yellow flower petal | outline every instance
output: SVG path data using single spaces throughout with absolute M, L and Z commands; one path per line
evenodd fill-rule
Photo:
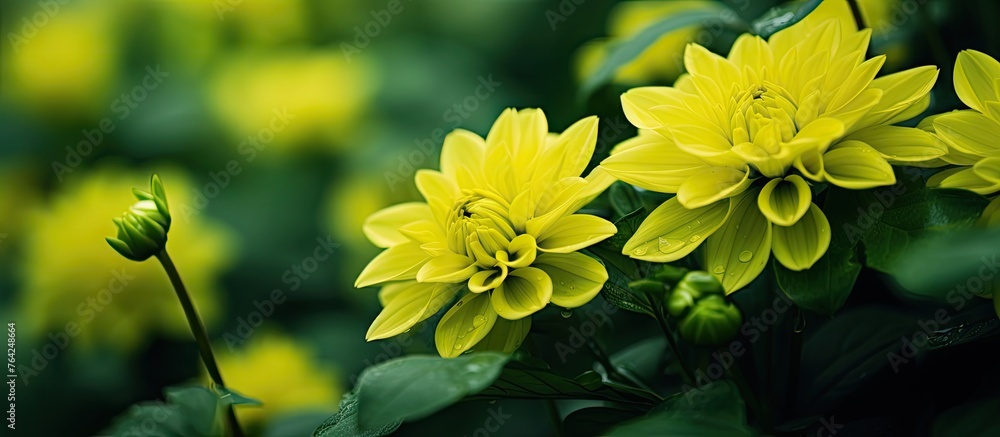
M 958 55 L 955 67 L 954 78 L 954 84 L 955 90 L 962 102 L 971 108 L 981 112 L 986 112 L 985 102 L 1000 100 L 1000 90 L 995 88 L 995 79 L 1000 77 L 1000 62 L 986 54 L 975 50 L 963 50 Z
M 809 268 L 825 254 L 831 241 L 831 231 L 828 220 L 817 205 L 810 203 L 806 214 L 792 226 L 774 226 L 773 231 L 772 251 L 777 260 L 788 269 L 795 271 L 801 271 Z
M 374 321 L 366 334 L 366 340 L 370 341 L 394 336 L 403 333 L 414 325 L 432 316 L 452 300 L 461 288 L 463 284 L 447 284 L 443 283 L 425 284 L 410 281 L 405 283 L 389 285 L 395 287 L 391 298 Z
M 451 208 L 460 195 L 458 187 L 454 182 L 442 173 L 434 170 L 421 169 L 416 172 L 415 176 L 415 180 L 418 190 L 431 208 L 436 220 L 440 223 L 444 222 Z
M 574 252 L 566 254 L 546 253 L 541 254 L 535 262 L 534 266 L 544 271 L 551 279 L 553 286 L 551 300 L 552 304 L 567 308 L 573 308 L 581 306 L 591 301 L 600 291 L 608 277 L 605 267 L 598 261 L 586 255 Z
M 473 188 L 478 186 L 482 183 L 480 179 L 484 169 L 485 140 L 475 133 L 462 129 L 456 129 L 446 136 L 442 145 L 440 165 L 441 172 L 455 181 L 460 188 Z
M 711 204 L 717 201 L 737 194 L 745 190 L 752 181 L 749 177 L 748 168 L 743 170 L 727 167 L 711 167 L 696 174 L 687 179 L 678 189 L 676 199 L 685 207 L 691 209 L 697 208 Z
M 497 319 L 497 313 L 493 310 L 490 297 L 485 293 L 469 293 L 464 296 L 446 312 L 437 326 L 435 333 L 435 343 L 439 354 L 445 358 L 455 358 L 471 348 L 484 338 L 493 327 Z
M 530 317 L 517 320 L 509 320 L 502 318 L 497 318 L 493 327 L 485 337 L 476 344 L 474 348 L 476 352 L 491 351 L 506 353 L 512 353 L 518 349 L 530 331 L 531 321 Z
M 996 184 L 1000 184 L 1000 156 L 986 158 L 976 163 L 973 167 L 977 175 L 985 180 Z
M 355 283 L 355 287 L 359 288 L 389 281 L 415 279 L 418 270 L 431 258 L 415 243 L 406 243 L 386 249 L 373 259 L 360 274 Z
M 760 211 L 756 202 L 760 189 L 751 189 L 733 199 L 732 212 L 722 227 L 707 239 L 705 254 L 706 267 L 723 286 L 727 294 L 733 293 L 753 281 L 763 270 L 767 263 L 771 249 L 772 225 Z
M 812 196 L 809 186 L 804 179 L 797 175 L 791 175 L 783 179 L 773 179 L 768 182 L 761 191 L 757 200 L 759 209 L 772 223 L 782 226 L 790 226 L 797 222 L 808 211 Z
M 963 110 L 944 114 L 934 119 L 934 129 L 938 136 L 950 146 L 961 152 L 981 156 L 988 156 L 1000 154 L 1000 142 L 996 139 L 1000 138 L 1000 124 L 982 114 L 969 110 Z
M 946 146 L 929 133 L 920 129 L 895 126 L 885 126 L 879 125 L 856 131 L 844 139 L 849 140 L 854 140 L 862 142 L 879 152 L 881 156 L 891 163 L 904 163 L 928 161 L 945 155 L 948 151 Z
M 507 277 L 509 270 L 506 265 L 500 264 L 497 269 L 487 270 L 476 273 L 469 279 L 468 286 L 473 293 L 481 293 L 488 290 L 494 289 L 500 285 Z
M 417 273 L 416 278 L 419 282 L 426 283 L 441 282 L 452 283 L 463 282 L 471 277 L 479 270 L 475 260 L 466 256 L 451 253 L 434 257 L 424 264 Z
M 886 124 L 897 116 L 918 103 L 926 99 L 938 76 L 938 69 L 933 66 L 922 66 L 891 74 L 874 79 L 871 84 L 871 88 L 881 90 L 882 94 L 878 102 L 863 119 L 859 121 L 855 127 L 859 128 L 881 124 Z
M 404 243 L 408 241 L 407 237 L 400 233 L 400 228 L 416 221 L 433 219 L 430 207 L 424 202 L 411 202 L 395 205 L 378 211 L 369 216 L 365 221 L 362 228 L 365 235 L 372 243 L 379 247 L 385 248 L 395 245 Z
M 578 121 L 561 133 L 544 148 L 540 156 L 532 154 L 529 158 L 544 164 L 538 166 L 532 179 L 532 184 L 550 184 L 561 179 L 580 176 L 586 168 L 593 154 L 597 139 L 599 121 L 595 115 Z
M 976 224 L 982 227 L 993 227 L 1000 226 L 1000 195 L 991 201 L 984 210 Z M 1000 296 L 995 295 L 994 298 L 996 299 L 1000 298 Z
M 617 230 L 614 224 L 600 217 L 582 214 L 576 214 L 563 217 L 553 223 L 553 225 L 537 236 L 538 249 L 544 252 L 565 253 L 573 252 L 599 242 L 615 234 Z
M 700 208 L 686 209 L 675 197 L 668 200 L 652 211 L 624 246 L 623 253 L 633 258 L 654 262 L 668 262 L 675 261 L 691 253 L 709 236 L 722 226 L 729 214 L 732 200 L 722 200 Z
M 728 57 L 734 64 L 748 66 L 753 71 L 760 71 L 763 69 L 774 69 L 774 56 L 770 46 L 763 39 L 758 36 L 749 34 L 742 34 L 733 45 Z
M 868 87 L 886 60 L 884 54 L 866 61 L 854 68 L 828 104 L 828 110 L 833 111 L 842 107 L 858 96 L 863 91 Z
M 652 107 L 661 105 L 671 102 L 680 102 L 682 91 L 668 87 L 640 87 L 630 89 L 621 96 L 622 106 L 627 119 L 636 127 L 650 129 L 658 127 L 663 124 L 650 110 Z
M 833 147 L 823 155 L 824 166 L 826 179 L 831 183 L 844 188 L 855 189 L 864 189 L 895 184 L 896 180 L 892 168 L 879 153 L 867 145 L 858 141 L 842 141 Z
M 740 82 L 741 72 L 730 60 L 713 53 L 697 43 L 692 43 L 687 45 L 684 55 L 684 60 L 685 66 L 690 74 L 709 77 L 722 87 L 727 85 Z
M 600 167 L 621 181 L 652 191 L 667 193 L 675 193 L 684 181 L 708 167 L 706 163 L 693 155 L 687 153 L 678 148 L 672 139 L 667 138 L 652 130 L 641 130 L 638 136 L 619 144 L 608 158 L 601 162 Z
M 953 188 L 969 190 L 984 195 L 993 193 L 1000 190 L 1000 184 L 989 181 L 983 178 L 976 172 L 974 168 L 965 167 L 959 168 L 948 169 L 935 174 L 928 179 L 926 186 L 940 188 Z
M 507 251 L 498 253 L 498 258 L 501 263 L 511 268 L 518 268 L 530 266 L 535 261 L 538 249 L 536 241 L 534 236 L 527 234 L 523 234 L 512 239 Z M 504 259 L 499 259 L 501 255 Z
M 527 317 L 541 309 L 550 301 L 553 291 L 552 279 L 542 270 L 531 266 L 511 271 L 501 285 L 490 294 L 490 303 L 498 315 L 509 320 L 515 320 Z

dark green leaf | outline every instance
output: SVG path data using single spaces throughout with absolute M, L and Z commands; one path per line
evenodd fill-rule
M 219 388 L 221 403 L 232 405 L 238 405 L 261 406 L 263 405 L 261 401 L 247 397 L 229 388 Z
M 924 349 L 915 347 L 912 342 L 903 343 L 903 338 L 911 339 L 921 328 L 918 324 L 918 317 L 881 307 L 864 307 L 856 310 L 842 313 L 824 324 L 812 335 L 807 338 L 803 346 L 801 364 L 801 385 L 800 404 L 808 407 L 810 412 L 823 413 L 834 407 L 874 377 L 876 373 L 890 367 L 896 370 L 911 361 L 917 353 L 922 353 Z
M 182 386 L 165 388 L 167 403 L 156 401 L 137 404 L 116 419 L 108 429 L 100 434 L 105 435 L 139 435 L 160 437 L 213 436 L 221 434 L 221 425 L 218 420 L 221 403 L 218 395 L 210 389 L 200 386 Z
M 908 252 L 901 254 L 892 270 L 897 271 L 897 278 L 901 285 L 913 293 L 942 300 L 946 299 L 946 294 L 955 288 L 957 284 L 966 284 L 970 278 L 980 278 L 981 283 L 988 283 L 1000 273 L 1000 266 L 997 259 L 997 252 L 1000 247 L 1000 228 L 987 230 L 979 229 L 950 233 L 927 239 L 918 243 Z
M 622 422 L 635 418 L 642 414 L 638 411 L 605 407 L 590 407 L 581 409 L 571 412 L 563 421 L 563 426 L 565 435 L 580 437 L 587 437 L 605 435 L 610 428 Z
M 773 263 L 777 281 L 782 291 L 798 306 L 803 309 L 825 315 L 832 315 L 843 306 L 850 294 L 861 270 L 861 265 L 857 260 L 853 250 L 837 249 L 832 248 L 809 269 L 797 272 L 789 270 L 774 259 Z
M 366 429 L 378 428 L 400 421 L 416 420 L 430 415 L 472 394 L 476 394 L 494 382 L 509 359 L 510 355 L 488 352 L 469 354 L 450 359 L 433 356 L 409 356 L 389 361 L 367 369 L 362 373 L 356 389 L 359 409 L 359 425 Z
M 663 35 L 686 27 L 702 23 L 712 19 L 718 19 L 726 11 L 734 18 L 737 14 L 718 4 L 706 3 L 703 8 L 687 10 L 673 14 L 647 27 L 628 40 L 615 45 L 611 48 L 607 57 L 599 68 L 581 84 L 580 94 L 585 97 L 610 80 L 618 69 L 627 64 L 638 56 L 648 47 L 656 41 Z
M 639 196 L 633 187 L 620 181 L 614 183 L 609 189 L 609 202 L 617 217 L 623 217 L 644 207 Z
M 751 26 L 754 32 L 765 39 L 783 29 L 791 26 L 800 21 L 815 9 L 823 0 L 809 0 L 803 4 L 794 2 L 773 8 L 752 22 Z
M 702 389 L 694 389 L 688 392 L 674 396 L 655 408 L 647 416 L 614 428 L 609 436 L 661 435 L 738 436 L 751 436 L 757 433 L 746 424 L 745 405 L 737 390 L 729 381 L 718 381 Z
M 934 422 L 931 434 L 932 437 L 967 436 L 995 436 L 1000 435 L 1000 421 L 995 420 L 995 416 L 1000 410 L 1000 396 L 994 396 L 993 398 L 964 404 L 950 409 L 938 416 Z
M 653 405 L 660 401 L 655 394 L 606 382 L 595 388 L 591 382 L 567 378 L 545 369 L 531 368 L 512 363 L 505 368 L 499 378 L 490 386 L 472 398 L 494 399 L 501 398 L 524 399 L 578 399 L 603 400 L 623 403 Z
M 364 429 L 360 427 L 358 417 L 358 396 L 353 392 L 348 392 L 342 399 L 337 413 L 327 419 L 312 433 L 313 437 L 380 437 L 388 435 L 395 431 L 402 424 L 401 420 L 371 429 Z

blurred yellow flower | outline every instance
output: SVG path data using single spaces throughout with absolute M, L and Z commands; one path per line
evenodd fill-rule
M 266 46 L 284 43 L 304 41 L 307 37 L 310 23 L 307 6 L 303 0 L 243 0 L 238 2 L 234 0 L 220 0 L 212 3 L 217 15 L 217 19 L 234 22 L 243 42 L 252 46 Z
M 109 219 L 134 202 L 130 188 L 144 184 L 150 173 L 125 171 L 112 167 L 88 169 L 80 178 L 66 181 L 45 205 L 32 212 L 24 242 L 25 252 L 20 270 L 24 293 L 20 297 L 21 312 L 27 328 L 43 338 L 48 333 L 64 332 L 86 344 L 109 344 L 126 350 L 138 345 L 154 332 L 178 338 L 190 338 L 190 330 L 167 276 L 157 262 L 135 262 L 127 260 L 113 250 L 103 239 L 116 229 Z M 228 229 L 194 214 L 189 221 L 179 213 L 170 235 L 168 246 L 201 314 L 209 326 L 218 314 L 217 283 L 219 276 L 231 262 L 232 245 Z M 192 184 L 181 172 L 159 171 L 169 188 L 168 199 L 173 208 L 192 204 Z
M 631 257 L 656 262 L 676 261 L 706 242 L 705 264 L 730 294 L 748 284 L 763 271 L 772 253 L 785 268 L 798 271 L 808 269 L 825 254 L 831 238 L 828 220 L 812 199 L 810 183 L 829 183 L 846 189 L 866 189 L 896 182 L 890 163 L 907 163 L 941 156 L 946 151 L 931 135 L 920 129 L 891 126 L 916 115 L 928 106 L 928 94 L 938 74 L 934 67 L 920 67 L 875 79 L 885 56 L 864 60 L 872 30 L 858 30 L 846 0 L 826 0 L 801 22 L 772 35 L 768 41 L 746 33 L 737 39 L 727 59 L 714 54 L 698 44 L 689 44 L 684 55 L 687 73 L 672 87 L 636 87 L 621 96 L 625 114 L 641 130 L 639 136 L 618 145 L 600 167 L 623 181 L 653 191 L 678 194 L 653 211 L 627 243 L 623 252 Z
M 37 166 L 31 165 L 29 161 L 11 159 L 0 164 L 0 265 L 7 267 L 11 266 L 16 255 L 15 247 L 19 245 L 24 233 L 24 229 L 30 224 L 30 212 L 41 199 L 41 194 L 39 189 L 41 177 L 36 170 Z
M 629 39 L 649 26 L 675 13 L 703 7 L 713 2 L 707 1 L 691 0 L 689 1 L 628 1 L 616 5 L 610 14 L 608 23 L 609 39 L 590 41 L 580 48 L 576 56 L 577 76 L 580 80 L 589 76 L 598 69 L 608 54 L 611 44 Z M 663 35 L 632 61 L 618 69 L 613 80 L 619 83 L 646 83 L 654 81 L 671 81 L 684 71 L 683 56 L 684 47 L 698 34 L 701 26 L 690 26 Z
M 947 145 L 948 153 L 928 164 L 934 166 L 954 165 L 955 167 L 944 170 L 928 179 L 928 186 L 946 188 L 961 188 L 985 195 L 990 195 L 1000 191 L 1000 106 L 1000 62 L 984 53 L 973 50 L 965 50 L 959 53 L 954 72 L 954 87 L 959 97 L 970 109 L 931 116 L 922 121 L 922 126 L 932 131 Z
M 6 72 L 2 88 L 5 98 L 13 100 L 19 105 L 43 113 L 47 116 L 58 115 L 73 115 L 100 116 L 110 106 L 110 88 L 116 83 L 119 58 L 113 9 L 96 5 L 55 5 L 53 12 L 30 3 L 33 8 L 28 8 L 24 13 L 31 25 L 25 23 L 3 38 L 8 46 L 2 63 Z
M 356 147 L 351 140 L 366 109 L 373 91 L 372 68 L 357 58 L 348 63 L 338 49 L 325 51 L 268 53 L 247 53 L 224 60 L 211 84 L 211 102 L 218 115 L 229 127 L 237 143 L 252 135 L 259 137 L 255 146 L 259 150 L 268 147 L 285 150 L 306 147 L 318 147 L 323 149 Z M 278 113 L 285 115 L 276 129 L 274 120 Z M 266 135 L 258 133 L 264 130 L 271 130 Z
M 378 296 L 384 308 L 365 335 L 369 341 L 399 335 L 459 298 L 438 323 L 435 335 L 436 348 L 442 357 L 455 357 L 471 349 L 513 352 L 528 334 L 532 315 L 550 303 L 570 309 L 584 305 L 596 296 L 609 276 L 600 262 L 577 251 L 614 235 L 615 225 L 597 216 L 574 213 L 608 186 L 612 179 L 598 170 L 585 179 L 580 176 L 591 159 L 597 138 L 597 117 L 589 117 L 576 123 L 560 135 L 550 134 L 544 113 L 536 108 L 519 111 L 508 109 L 497 119 L 485 140 L 474 133 L 459 129 L 446 136 L 441 153 L 441 171 L 419 170 L 415 181 L 425 201 L 399 204 L 370 215 L 363 229 L 370 242 L 387 249 L 370 262 L 354 283 L 358 288 L 385 283 Z
M 226 385 L 241 394 L 262 402 L 263 406 L 236 406 L 236 413 L 239 420 L 246 427 L 258 427 L 286 413 L 319 412 L 332 413 L 336 411 L 343 390 L 338 376 L 332 369 L 317 361 L 309 347 L 289 337 L 271 332 L 261 332 L 247 340 L 244 347 L 237 351 L 229 350 L 221 344 L 216 347 L 218 364 Z M 207 383 L 211 380 L 204 374 L 202 379 Z

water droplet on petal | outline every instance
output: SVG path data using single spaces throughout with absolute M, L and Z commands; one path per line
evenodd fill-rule
M 464 301 L 461 301 L 461 300 L 456 303 L 455 307 L 461 307 L 464 303 Z
M 661 237 L 658 239 L 659 249 L 660 251 L 666 253 L 674 252 L 687 243 L 677 239 L 670 239 Z
M 701 236 L 696 234 L 695 234 L 688 240 L 692 243 L 695 243 L 701 239 Z
M 454 349 L 459 350 L 461 350 L 463 347 L 464 346 L 463 343 L 455 343 L 454 348 Z
M 753 253 L 752 252 L 748 250 L 744 250 L 738 254 L 738 257 L 739 261 L 744 262 L 748 262 L 752 259 L 753 255 Z
M 478 315 L 474 317 L 473 322 L 473 326 L 476 327 L 482 326 L 486 322 L 486 318 L 482 315 Z M 470 327 L 470 331 L 472 330 Z
M 722 265 L 717 265 L 713 270 L 713 272 L 717 274 L 721 274 L 725 273 L 725 267 Z
M 572 311 L 568 309 L 565 309 L 561 311 L 560 314 L 563 318 L 570 318 L 572 315 Z
M 647 250 L 645 247 L 639 247 L 633 250 L 633 254 L 640 256 L 646 254 Z

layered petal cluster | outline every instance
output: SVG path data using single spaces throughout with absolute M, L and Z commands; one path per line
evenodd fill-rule
M 970 109 L 931 116 L 922 121 L 920 127 L 932 132 L 947 146 L 947 154 L 922 164 L 929 166 L 951 166 L 928 179 L 928 185 L 934 187 L 967 189 L 983 195 L 991 195 L 1000 191 L 1000 62 L 985 53 L 973 50 L 966 50 L 959 53 L 954 72 L 954 87 L 959 97 Z M 1000 206 L 1000 200 L 994 199 L 984 216 L 992 217 Z M 989 221 L 1000 222 L 999 217 Z
M 928 94 L 939 74 L 934 66 L 920 67 L 876 78 L 885 58 L 881 56 L 864 60 L 872 30 L 857 30 L 846 0 L 825 0 L 804 20 L 771 36 L 767 41 L 749 34 L 740 36 L 727 57 L 717 56 L 698 44 L 688 44 L 685 54 L 686 73 L 671 87 L 632 88 L 621 97 L 625 113 L 640 135 L 617 146 L 600 167 L 622 181 L 656 192 L 677 193 L 649 216 L 625 247 L 624 253 L 635 258 L 657 262 L 677 261 L 705 242 L 705 268 L 719 279 L 728 294 L 745 286 L 762 271 L 772 253 L 783 266 L 796 271 L 810 268 L 827 250 L 831 237 L 828 221 L 819 207 L 812 202 L 812 184 L 827 183 L 854 190 L 894 184 L 893 164 L 933 159 L 946 154 L 946 148 L 925 130 L 893 126 L 920 113 L 930 103 Z
M 604 190 L 614 179 L 600 170 L 581 178 L 595 148 L 598 122 L 596 117 L 585 118 L 558 135 L 549 133 L 545 114 L 537 108 L 519 111 L 508 109 L 498 118 L 485 139 L 461 129 L 447 135 L 441 153 L 441 171 L 421 170 L 416 175 L 416 184 L 425 201 L 401 204 L 377 212 L 366 220 L 363 230 L 370 241 L 386 249 L 363 270 L 355 284 L 358 288 L 385 283 L 378 296 L 384 307 L 365 336 L 369 341 L 399 335 L 458 299 L 445 314 L 436 328 L 435 341 L 440 355 L 453 358 L 470 349 L 512 351 L 518 347 L 530 328 L 530 316 L 550 303 L 567 309 L 581 306 L 595 297 L 608 277 L 602 263 L 577 251 L 614 235 L 615 225 L 599 217 L 574 213 Z

